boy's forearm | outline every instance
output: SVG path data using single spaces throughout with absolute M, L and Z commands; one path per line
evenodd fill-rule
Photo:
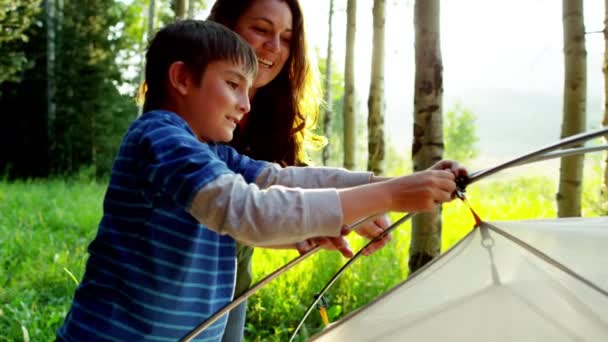
M 387 183 L 378 179 L 374 181 L 372 178 L 372 183 L 356 187 L 338 190 L 343 213 L 343 224 L 351 224 L 360 219 L 366 217 L 376 214 L 385 212 L 390 210 L 391 206 L 391 199 L 387 187 Z
M 373 175 L 372 174 L 370 181 L 370 183 L 374 183 L 386 181 L 392 179 L 392 177 L 379 176 Z
M 274 164 L 262 170 L 262 171 L 256 180 L 256 184 L 263 189 L 273 185 L 281 185 L 289 187 L 314 188 L 346 188 L 371 183 L 373 176 L 372 172 L 363 172 L 349 171 L 345 169 L 328 167 L 290 167 L 282 168 Z
M 188 210 L 192 215 L 209 228 L 221 234 L 228 234 L 246 244 L 260 246 L 281 245 L 294 243 L 318 236 L 339 236 L 342 220 L 339 193 L 334 189 L 303 190 L 274 186 L 266 190 L 261 190 L 253 184 L 247 184 L 240 178 L 227 174 L 208 184 L 196 193 Z

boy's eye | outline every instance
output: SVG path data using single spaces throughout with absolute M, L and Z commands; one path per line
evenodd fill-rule
M 228 81 L 225 82 L 233 89 L 237 89 L 239 86 L 240 85 L 236 82 L 228 80 Z
M 268 30 L 264 28 L 260 27 L 253 27 L 253 30 L 260 33 L 264 33 L 268 32 Z

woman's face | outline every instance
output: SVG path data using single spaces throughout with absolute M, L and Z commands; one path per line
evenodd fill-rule
M 260 88 L 271 82 L 279 73 L 285 64 L 290 55 L 290 50 L 292 35 L 292 14 L 287 3 L 281 0 L 254 0 L 250 6 L 237 21 L 234 31 L 249 43 L 256 53 L 258 60 L 258 73 L 252 85 L 254 89 Z

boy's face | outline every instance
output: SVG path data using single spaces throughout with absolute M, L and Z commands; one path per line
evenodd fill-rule
M 233 137 L 233 132 L 237 124 L 250 109 L 248 94 L 252 81 L 251 77 L 247 75 L 241 65 L 228 61 L 216 61 L 207 65 L 199 85 L 194 82 L 188 82 L 188 90 L 184 97 L 185 105 L 184 117 L 200 140 L 206 142 L 229 142 Z

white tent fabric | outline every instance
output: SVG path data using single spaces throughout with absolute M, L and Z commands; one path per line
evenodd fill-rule
M 475 229 L 454 247 L 384 295 L 338 322 L 312 339 L 316 341 L 550 341 L 608 341 L 608 217 L 483 223 L 480 229 Z M 504 232 L 521 240 L 542 253 L 533 253 L 498 232 Z M 566 272 L 572 270 L 575 276 Z M 543 258 L 543 253 L 551 259 Z M 557 266 L 550 259 L 557 261 Z M 560 264 L 567 269 L 560 269 Z

